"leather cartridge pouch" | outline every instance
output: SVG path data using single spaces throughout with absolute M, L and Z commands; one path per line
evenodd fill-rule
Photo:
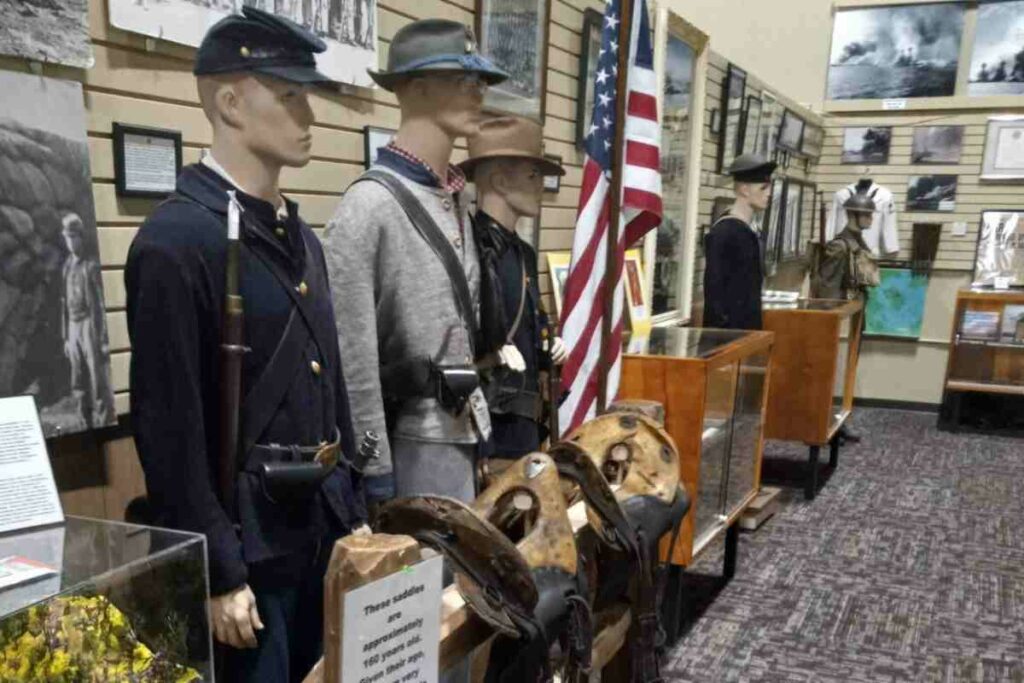
M 444 409 L 455 414 L 461 413 L 469 399 L 470 395 L 480 386 L 479 375 L 474 367 L 465 365 L 453 366 L 439 366 L 434 367 L 435 387 L 435 397 Z
M 315 449 L 268 446 L 255 446 L 254 450 L 265 457 L 271 456 L 275 451 L 286 457 L 291 454 L 292 459 L 268 460 L 258 464 L 257 469 L 263 491 L 271 500 L 280 503 L 307 501 L 311 499 L 334 470 L 338 463 L 340 452 L 340 443 L 338 438 Z M 312 459 L 306 460 L 308 452 L 312 452 Z

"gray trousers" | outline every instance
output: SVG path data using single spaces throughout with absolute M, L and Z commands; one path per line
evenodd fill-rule
M 451 444 L 420 441 L 394 436 L 390 441 L 397 496 L 440 495 L 452 497 L 468 504 L 476 498 L 476 444 Z
M 402 497 L 428 494 L 448 496 L 470 504 L 476 496 L 476 444 L 448 444 L 419 441 L 393 436 L 390 440 L 397 497 Z M 471 657 L 467 658 L 439 676 L 440 683 L 468 683 L 470 679 Z M 446 584 L 451 581 L 450 571 L 446 571 Z

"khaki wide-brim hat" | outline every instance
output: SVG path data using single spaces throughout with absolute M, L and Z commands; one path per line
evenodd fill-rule
M 487 120 L 482 123 L 477 134 L 468 140 L 469 158 L 458 166 L 470 177 L 482 161 L 498 159 L 530 160 L 537 163 L 543 175 L 550 176 L 564 176 L 566 171 L 558 163 L 544 156 L 543 151 L 543 129 L 539 123 L 522 117 L 504 116 Z

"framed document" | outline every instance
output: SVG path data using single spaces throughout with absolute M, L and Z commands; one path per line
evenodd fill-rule
M 1024 286 L 1024 225 L 1021 220 L 1021 212 L 1010 210 L 983 210 L 978 236 L 973 282 L 974 286 L 996 286 L 997 281 L 1005 282 L 1008 286 L 1017 287 Z
M 113 144 L 115 175 L 115 190 L 117 195 L 125 197 L 164 198 L 175 190 L 177 176 L 180 172 L 182 164 L 182 137 L 180 132 L 168 130 L 125 125 L 115 122 L 113 126 Z
M 509 79 L 486 90 L 484 108 L 488 112 L 511 114 L 543 122 L 547 73 L 548 29 L 551 3 L 546 0 L 475 0 L 476 34 L 479 38 L 480 52 L 509 74 Z
M 987 130 L 981 177 L 984 180 L 1024 180 L 1024 116 L 998 116 L 989 118 Z

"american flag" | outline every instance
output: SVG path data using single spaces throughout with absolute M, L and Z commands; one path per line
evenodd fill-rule
M 623 266 L 626 247 L 661 223 L 662 209 L 659 151 L 660 137 L 652 47 L 646 0 L 607 0 L 595 82 L 595 103 L 586 143 L 586 157 L 574 236 L 573 255 L 563 297 L 562 336 L 571 352 L 562 372 L 562 386 L 569 394 L 560 408 L 559 419 L 564 435 L 596 415 L 600 350 L 604 309 L 604 281 L 607 262 L 607 234 L 611 209 L 611 179 L 616 128 L 619 22 L 621 2 L 634 2 L 632 19 L 629 62 L 626 87 L 625 146 L 621 207 L 614 277 L 615 287 L 612 333 L 604 351 L 613 362 L 607 380 L 608 404 L 616 397 L 620 378 L 623 316 Z

